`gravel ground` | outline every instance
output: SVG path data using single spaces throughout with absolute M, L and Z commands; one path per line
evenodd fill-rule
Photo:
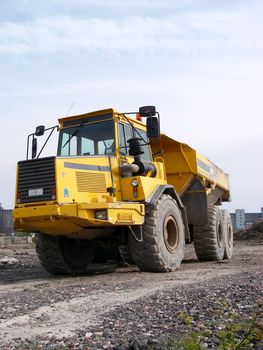
M 218 279 L 216 283 L 210 282 L 199 288 L 183 288 L 167 290 L 163 292 L 159 292 L 150 298 L 143 298 L 124 307 L 119 307 L 104 316 L 104 321 L 96 326 L 81 330 L 74 337 L 58 339 L 54 338 L 42 338 L 35 340 L 21 342 L 18 340 L 12 344 L 12 349 L 115 349 L 159 349 L 172 348 L 172 341 L 193 331 L 202 331 L 206 328 L 212 332 L 203 343 L 210 349 L 217 349 L 220 340 L 217 334 L 229 321 L 230 314 L 235 312 L 247 319 L 252 318 L 262 301 L 262 275 L 259 273 L 251 277 L 247 274 L 237 275 L 235 279 L 231 277 Z M 256 343 L 253 348 L 262 349 L 262 344 Z M 189 325 L 186 319 L 190 316 Z
M 37 339 L 22 341 L 18 339 L 2 349 L 102 349 L 162 349 L 169 348 L 169 343 L 193 331 L 202 331 L 207 328 L 211 333 L 204 343 L 209 349 L 217 349 L 220 340 L 217 334 L 229 321 L 230 314 L 235 312 L 247 320 L 252 317 L 262 303 L 262 293 L 263 281 L 262 274 L 258 273 L 252 276 L 248 273 L 239 275 L 221 278 L 215 281 L 210 281 L 201 287 L 192 286 L 192 288 L 175 288 L 154 294 L 151 298 L 143 298 L 124 306 L 117 307 L 112 311 L 104 315 L 103 321 L 94 326 L 79 330 L 75 336 L 69 338 L 41 337 Z M 259 343 L 254 345 L 253 349 L 262 349 Z
M 263 278 L 261 270 L 262 266 L 262 245 L 258 241 L 246 243 L 240 242 L 236 244 L 234 257 L 231 262 L 211 263 L 198 263 L 189 247 L 186 259 L 179 270 L 174 273 L 160 274 L 141 273 L 134 267 L 114 271 L 112 266 L 105 267 L 104 273 L 97 274 L 96 268 L 88 277 L 53 278 L 42 270 L 32 250 L 20 252 L 5 251 L 6 255 L 17 259 L 18 262 L 2 264 L 0 271 L 1 282 L 0 287 L 0 342 L 2 350 L 49 349 L 114 349 L 118 350 L 131 349 L 175 349 L 175 340 L 197 331 L 206 333 L 203 343 L 204 348 L 217 349 L 220 342 L 220 332 L 241 317 L 243 321 L 251 323 L 255 313 L 262 323 Z M 58 307 L 64 319 L 65 328 L 60 324 L 60 333 L 45 332 L 45 329 L 55 327 L 56 319 L 50 316 L 50 311 Z M 23 322 L 26 316 L 32 328 L 32 334 L 25 328 L 26 335 L 15 337 L 16 328 L 21 327 L 18 323 Z M 85 311 L 82 313 L 75 309 L 75 313 L 62 313 L 74 300 L 78 300 L 78 305 Z M 253 349 L 263 349 L 259 341 L 253 343 Z M 7 341 L 3 336 L 14 331 L 13 338 Z M 66 332 L 66 325 L 72 323 L 72 332 Z M 33 333 L 36 327 L 44 328 L 38 333 Z M 42 308 L 48 307 L 45 312 L 38 312 Z M 238 334 L 241 340 L 243 335 L 241 330 Z M 74 327 L 74 323 L 78 322 L 78 316 L 81 322 Z M 89 314 L 89 310 L 94 306 L 93 313 Z

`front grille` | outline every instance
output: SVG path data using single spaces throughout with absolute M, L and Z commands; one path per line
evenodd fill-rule
M 55 188 L 55 157 L 48 157 L 44 158 L 22 161 L 18 162 L 18 191 L 20 199 L 20 203 L 37 202 L 47 201 L 52 200 L 52 193 Z
M 105 176 L 105 174 L 103 173 L 83 172 L 76 172 L 77 188 L 79 192 L 103 193 L 107 192 Z

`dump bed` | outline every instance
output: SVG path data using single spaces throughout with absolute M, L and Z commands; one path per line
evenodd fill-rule
M 186 144 L 177 141 L 161 133 L 161 144 L 163 152 L 161 155 L 164 161 L 166 170 L 167 182 L 173 185 L 179 194 L 182 195 L 189 187 L 196 177 L 198 177 L 205 187 L 208 194 L 217 193 L 216 196 L 220 197 L 222 201 L 230 201 L 230 193 L 229 176 L 222 170 L 208 159 Z

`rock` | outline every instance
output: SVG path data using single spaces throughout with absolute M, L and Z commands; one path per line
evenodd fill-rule
M 85 334 L 85 338 L 91 338 L 93 334 L 92 332 L 88 332 Z
M 0 265 L 11 265 L 18 264 L 19 262 L 19 260 L 15 258 L 11 257 L 9 257 L 5 256 L 5 257 L 0 258 Z

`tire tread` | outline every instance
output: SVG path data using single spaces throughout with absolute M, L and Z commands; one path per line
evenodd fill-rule
M 208 223 L 204 225 L 194 226 L 194 245 L 196 254 L 199 260 L 204 261 L 215 261 L 222 260 L 224 252 L 224 247 L 219 247 L 217 239 L 217 223 L 219 219 L 222 226 L 223 224 L 222 215 L 220 209 L 216 206 L 212 205 L 208 207 Z

